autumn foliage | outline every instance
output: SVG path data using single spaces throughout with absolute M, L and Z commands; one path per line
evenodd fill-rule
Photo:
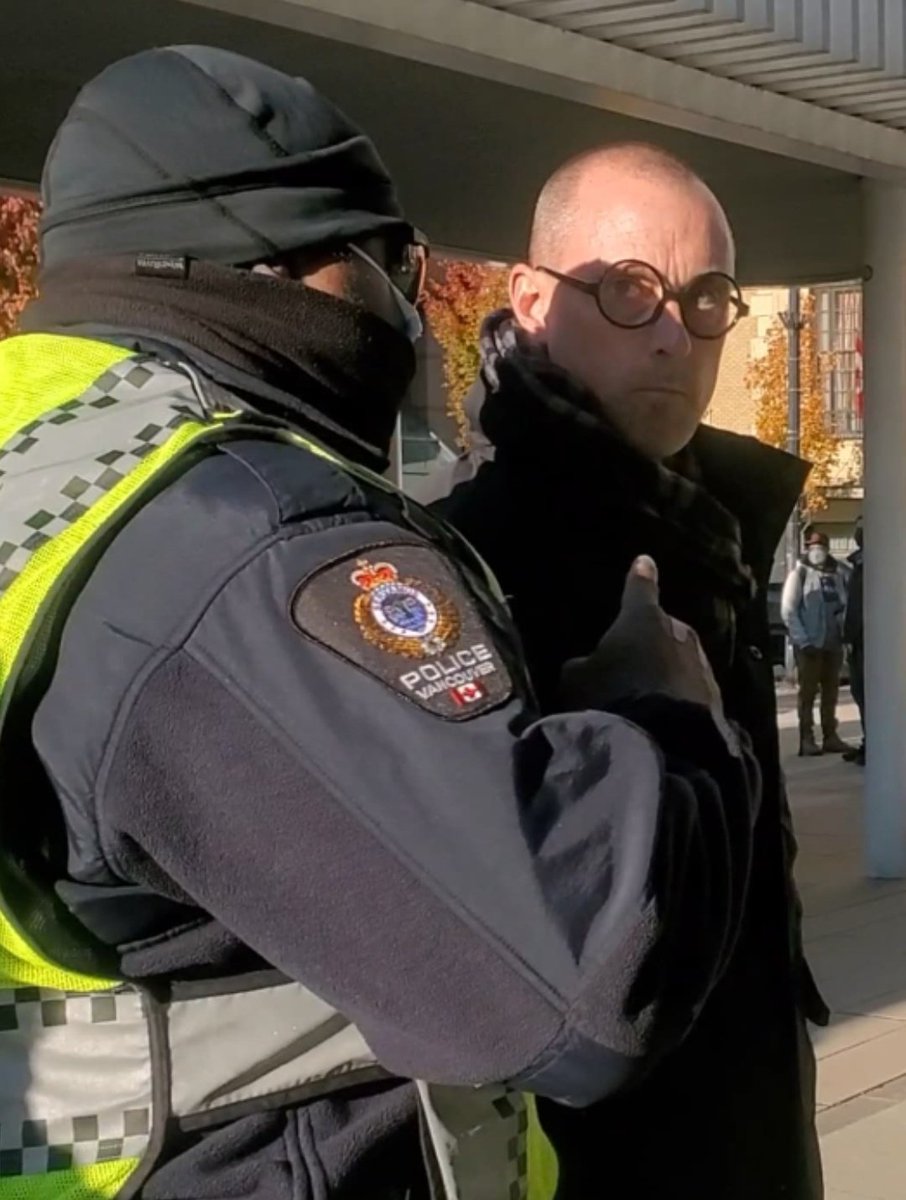
M 480 365 L 479 336 L 482 322 L 487 315 L 507 303 L 507 269 L 496 265 L 451 260 L 442 264 L 436 278 L 429 283 L 425 307 L 431 329 L 442 349 L 445 386 L 447 394 L 447 410 L 457 423 L 460 445 L 466 448 L 468 437 L 468 424 L 463 411 L 463 401 L 478 373 Z
M 21 310 L 35 294 L 38 262 L 38 229 L 39 205 L 35 199 L 10 195 L 0 195 L 0 339 L 15 331 Z
M 804 493 L 804 506 L 807 512 L 815 512 L 827 506 L 825 490 L 833 481 L 833 471 L 839 449 L 839 442 L 828 426 L 825 412 L 824 379 L 828 364 L 823 362 L 817 346 L 814 296 L 803 295 L 801 312 L 805 320 L 800 339 L 800 454 L 814 465 Z M 778 318 L 773 322 L 767 334 L 765 354 L 749 362 L 746 382 L 756 395 L 756 433 L 761 440 L 784 450 L 788 444 L 788 333 Z

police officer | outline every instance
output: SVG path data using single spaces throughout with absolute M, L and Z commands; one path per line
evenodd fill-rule
M 412 376 L 424 250 L 369 140 L 307 84 L 227 52 L 182 46 L 147 52 L 112 66 L 83 90 L 58 133 L 45 168 L 41 292 L 21 335 L 0 346 L 0 676 L 3 807 L 0 902 L 0 1175 L 16 1178 L 17 1196 L 183 1198 L 515 1197 L 524 1195 L 531 1092 L 581 1106 L 629 1084 L 684 1036 L 727 961 L 741 915 L 759 790 L 748 753 L 726 723 L 693 635 L 660 612 L 652 563 L 635 566 L 619 620 L 593 656 L 568 668 L 561 714 L 538 719 L 504 602 L 475 554 L 380 478 L 399 405 Z

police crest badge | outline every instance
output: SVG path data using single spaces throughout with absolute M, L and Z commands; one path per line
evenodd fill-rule
M 299 631 L 378 680 L 411 703 L 436 716 L 453 721 L 465 721 L 504 704 L 513 693 L 513 683 L 494 636 L 462 578 L 434 547 L 402 538 L 397 542 L 381 542 L 359 547 L 315 568 L 297 585 L 291 600 L 291 618 Z
M 401 578 L 398 569 L 389 562 L 372 563 L 361 558 L 349 578 L 360 591 L 353 603 L 355 621 L 365 640 L 387 652 L 413 658 L 427 658 L 441 654 L 460 636 L 460 618 L 455 604 L 435 587 L 414 578 Z

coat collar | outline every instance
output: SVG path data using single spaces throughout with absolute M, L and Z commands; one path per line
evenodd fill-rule
M 811 470 L 811 465 L 804 460 L 745 435 L 701 425 L 686 452 L 703 487 L 736 518 L 739 523 L 744 554 L 759 584 L 765 587 L 769 580 L 777 547 Z M 485 381 L 479 378 L 470 390 L 464 406 L 470 425 L 469 451 L 460 462 L 454 483 L 474 476 L 481 464 L 495 458 L 495 448 L 482 427 L 481 414 L 487 395 Z
M 786 452 L 767 445 L 754 438 L 702 425 L 691 443 L 690 449 L 700 472 L 702 485 L 736 517 L 740 525 L 745 553 L 759 581 L 767 583 L 777 547 L 811 470 L 811 464 Z

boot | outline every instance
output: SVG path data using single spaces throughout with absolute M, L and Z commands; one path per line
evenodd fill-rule
M 823 749 L 824 753 L 835 754 L 846 754 L 855 748 L 842 739 L 836 731 L 835 731 L 824 736 L 823 743 Z
M 813 757 L 822 756 L 823 752 L 815 740 L 813 732 L 810 731 L 801 733 L 800 740 L 799 757 Z

